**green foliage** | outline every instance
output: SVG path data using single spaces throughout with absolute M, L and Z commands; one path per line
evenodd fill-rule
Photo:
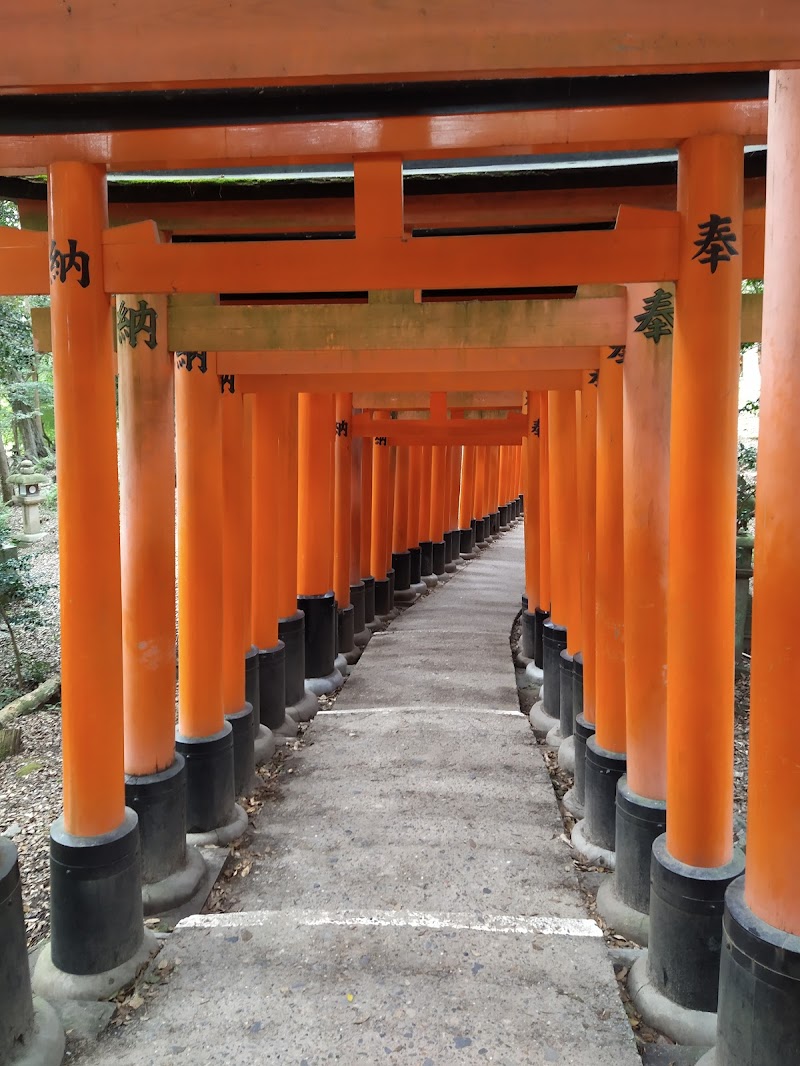
M 34 351 L 30 315 L 30 307 L 47 305 L 48 301 L 45 297 L 0 296 L 0 439 L 13 439 L 19 450 L 33 460 L 43 457 L 48 451 L 46 438 L 52 439 L 52 409 L 53 397 L 51 360 L 49 356 L 40 356 Z M 0 225 L 15 226 L 19 225 L 16 205 L 0 199 Z
M 46 587 L 32 580 L 30 558 L 24 554 L 18 557 L 6 558 L 0 554 L 0 625 L 8 631 L 13 652 L 18 683 L 22 691 L 31 683 L 40 683 L 42 672 L 39 660 L 21 653 L 16 638 L 16 629 L 36 627 L 40 620 L 39 605 L 45 597 Z M 0 548 L 11 540 L 7 506 L 0 508 Z
M 739 441 L 738 450 L 737 489 L 737 514 L 736 533 L 740 536 L 750 535 L 752 531 L 755 512 L 757 447 Z

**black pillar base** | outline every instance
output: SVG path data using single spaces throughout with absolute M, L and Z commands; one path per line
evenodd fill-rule
M 578 716 L 583 714 L 583 674 L 584 664 L 582 652 L 577 652 L 573 658 L 573 689 L 572 694 L 573 716 L 573 722 L 576 723 Z M 577 725 L 574 730 L 577 731 Z
M 535 637 L 533 658 L 535 664 L 539 669 L 543 669 L 544 658 L 543 653 L 543 642 L 544 626 L 549 617 L 549 612 L 537 606 L 534 611 L 536 617 L 535 628 Z
M 733 880 L 741 875 L 744 869 L 744 858 L 737 848 L 731 861 L 724 866 L 708 869 L 686 865 L 669 854 L 665 835 L 656 838 L 652 848 L 648 972 L 652 985 L 672 1002 L 688 1009 L 714 1013 L 717 1009 L 725 892 Z M 742 1058 L 736 1058 L 737 1066 L 741 1066 Z M 784 1056 L 783 1062 L 792 1061 Z
M 488 543 L 493 535 L 492 522 L 492 517 L 490 513 L 483 516 L 484 528 L 484 538 Z
M 34 1021 L 34 1015 L 17 850 L 10 841 L 0 837 L 0 942 L 3 946 L 0 967 L 0 1062 L 9 1062 L 12 1051 L 20 1047 L 32 1028 Z
M 364 619 L 366 625 L 375 621 L 375 578 L 371 575 L 363 577 L 364 593 Z
M 421 560 L 421 577 L 430 576 L 433 572 L 433 541 L 420 542 Z
M 186 759 L 186 817 L 187 833 L 202 833 L 209 832 L 229 823 L 235 803 L 234 774 L 233 733 L 230 722 L 225 722 L 221 731 L 211 736 L 202 738 L 183 737 L 180 733 L 176 734 L 176 750 Z
M 495 536 L 499 536 L 500 530 L 500 510 L 490 513 L 490 533 Z
M 445 541 L 440 542 L 434 542 L 432 546 L 432 570 L 435 575 L 440 576 L 445 573 Z
M 459 536 L 459 555 L 471 556 L 474 551 L 475 544 L 474 539 L 474 527 L 458 530 Z
M 500 516 L 499 520 L 501 529 L 504 531 L 508 528 L 510 521 L 509 505 L 505 504 L 500 506 L 499 512 Z
M 302 701 L 305 695 L 304 679 L 305 675 L 305 614 L 301 611 L 297 611 L 293 615 L 279 619 L 278 628 L 279 641 L 284 644 L 284 707 L 293 706 Z M 271 695 L 273 702 L 273 720 L 278 718 L 277 705 L 277 683 L 274 683 Z M 262 716 L 261 723 L 271 728 Z M 277 724 L 282 724 L 283 716 Z M 273 652 L 277 649 L 268 649 Z
M 521 600 L 523 611 L 528 611 L 529 607 L 528 597 L 526 592 L 521 593 Z
M 536 617 L 535 613 L 530 612 L 526 609 L 522 611 L 521 620 L 521 637 L 520 646 L 523 657 L 534 661 Z
M 390 582 L 388 577 L 380 580 L 374 580 L 375 612 L 376 617 L 384 617 L 389 614 L 393 603 L 390 599 Z
M 353 624 L 354 634 L 360 634 L 366 629 L 365 604 L 365 587 L 363 581 L 350 586 L 350 601 L 353 608 Z
M 326 677 L 333 672 L 336 653 L 336 605 L 333 591 L 329 591 L 323 594 L 302 596 L 298 596 L 298 608 L 305 613 L 305 678 L 321 678 Z
M 459 541 L 454 541 L 454 537 L 459 537 L 458 531 L 450 530 L 445 532 L 444 536 L 445 550 L 445 567 L 452 563 L 453 563 L 456 556 L 454 554 L 454 546 L 456 546 Z
M 555 719 L 560 719 L 560 652 L 566 648 L 567 636 L 566 627 L 558 625 L 548 618 L 543 624 L 543 661 L 542 666 L 544 677 L 544 709 L 546 713 Z
M 737 878 L 726 890 L 719 991 L 716 1056 L 716 1066 L 781 1066 L 800 1061 L 800 938 L 769 925 L 751 911 L 744 898 L 744 878 Z
M 585 804 L 585 765 L 586 743 L 590 737 L 594 736 L 595 730 L 595 724 L 587 722 L 582 712 L 575 715 L 575 756 L 574 787 L 575 799 L 582 808 Z
M 245 700 L 253 709 L 252 721 L 254 730 L 254 737 L 258 732 L 260 724 L 259 670 L 258 661 L 258 649 L 252 645 L 245 656 Z
M 486 545 L 486 533 L 484 521 L 482 518 L 473 520 L 475 528 L 475 542 L 476 546 Z
M 138 817 L 141 860 L 141 874 L 143 885 L 156 884 L 184 867 L 186 860 L 186 772 L 184 757 L 176 752 L 172 765 L 162 772 L 151 775 L 125 775 L 125 803 Z M 250 741 L 251 749 L 253 743 L 251 734 Z
M 421 550 L 418 545 L 409 549 L 410 563 L 410 586 L 419 585 L 421 581 Z
M 352 604 L 345 608 L 342 608 L 337 611 L 337 650 L 339 654 L 346 655 L 354 652 L 354 636 L 355 632 L 354 625 L 354 609 Z
M 643 914 L 649 914 L 650 904 L 650 868 L 653 842 L 666 831 L 666 803 L 640 796 L 629 789 L 627 777 L 623 776 L 617 785 L 615 893 L 618 899 L 624 904 Z
M 574 727 L 573 695 L 574 679 L 574 658 L 564 649 L 560 652 L 559 663 L 559 684 L 560 688 L 559 705 L 560 731 L 563 739 L 573 735 Z
M 274 732 L 285 723 L 285 708 L 287 704 L 286 659 L 286 646 L 280 639 L 278 644 L 271 648 L 259 650 L 260 724 Z M 293 622 L 287 634 L 290 640 L 297 641 L 297 615 L 279 622 L 279 633 L 281 629 L 281 622 Z M 302 637 L 302 612 L 297 613 L 301 615 L 299 631 Z
M 518 517 L 524 515 L 524 495 L 520 494 L 517 498 Z
M 242 796 L 251 790 L 255 773 L 255 763 L 253 709 L 248 703 L 243 708 L 237 712 L 225 715 L 226 720 L 231 724 L 232 729 L 234 768 L 234 788 L 235 796 Z
M 409 591 L 411 586 L 411 558 L 409 550 L 404 552 L 392 553 L 392 567 L 395 573 L 395 583 L 394 587 L 396 592 L 400 592 Z
M 611 752 L 600 748 L 594 735 L 586 739 L 585 760 L 585 835 L 592 844 L 609 851 L 615 851 L 616 826 L 616 794 L 618 781 L 626 771 L 626 756 L 621 753 Z
M 75 975 L 95 975 L 116 968 L 131 959 L 142 946 L 144 935 L 138 819 L 134 811 L 126 808 L 122 825 L 112 832 L 90 840 L 66 832 L 62 816 L 51 826 L 50 841 L 51 955 L 52 963 L 62 972 Z M 231 787 L 232 791 L 232 758 L 231 754 Z M 232 795 L 227 814 L 233 802 Z
M 387 572 L 387 577 L 389 584 L 389 590 L 388 595 L 390 610 L 394 607 L 395 577 L 395 572 L 393 568 L 390 568 Z

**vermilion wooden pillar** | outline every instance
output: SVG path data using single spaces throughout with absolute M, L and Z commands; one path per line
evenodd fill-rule
M 675 304 L 670 441 L 669 548 L 667 610 L 667 832 L 652 845 L 649 958 L 635 976 L 648 979 L 656 995 L 681 1008 L 710 1013 L 716 1010 L 723 900 L 726 887 L 743 869 L 743 856 L 732 847 L 736 484 L 743 219 L 743 142 L 735 135 L 694 136 L 680 145 L 678 174 L 679 254 Z M 654 306 L 642 307 L 640 325 L 654 321 Z M 697 949 L 687 954 L 685 943 L 695 943 Z
M 625 686 L 623 572 L 623 425 L 622 362 L 603 349 L 604 358 L 599 369 L 597 406 L 596 555 L 595 601 L 596 605 L 596 733 L 586 740 L 585 767 L 585 818 L 573 829 L 573 842 L 580 854 L 610 866 L 614 860 L 616 817 L 616 783 L 625 771 Z
M 394 596 L 400 602 L 411 602 L 417 594 L 411 587 L 411 555 L 409 551 L 410 531 L 411 457 L 411 447 L 400 445 L 397 449 L 394 495 L 394 504 L 392 530 L 392 547 L 391 566 L 394 571 Z
M 179 707 L 177 748 L 187 760 L 187 828 L 210 842 L 241 833 L 243 812 L 235 805 L 233 739 L 231 724 L 225 720 L 223 706 L 223 515 L 221 403 L 220 382 L 215 372 L 215 353 L 189 352 L 176 354 L 176 398 L 178 534 Z
M 251 644 L 249 616 L 245 614 L 245 606 L 252 602 L 248 590 L 251 579 L 251 554 L 252 530 L 244 520 L 245 502 L 251 495 L 250 465 L 245 460 L 245 434 L 243 396 L 235 390 L 235 380 L 221 379 L 222 405 L 223 539 L 223 662 L 222 689 L 223 711 L 233 730 L 234 756 L 234 782 L 236 794 L 241 796 L 252 786 L 255 766 L 253 708 L 246 700 L 243 659 Z
M 432 573 L 441 580 L 445 573 L 445 544 L 444 537 L 448 498 L 446 474 L 447 456 L 447 447 L 443 445 L 434 445 L 432 451 L 431 496 L 429 534 L 432 545 Z
M 389 490 L 389 449 L 387 437 L 376 437 L 373 441 L 372 475 L 371 570 L 375 580 L 375 615 L 383 617 L 387 616 L 391 608 L 390 595 L 390 581 L 387 571 L 386 548 L 389 542 L 388 520 L 389 516 L 388 496 Z
M 543 636 L 545 701 L 548 712 L 560 720 L 550 735 L 550 742 L 557 744 L 571 736 L 574 730 L 572 693 L 574 656 L 580 649 L 580 586 L 577 490 L 577 452 L 575 395 L 572 391 L 562 390 L 548 394 L 549 426 L 549 453 L 552 458 L 550 473 L 550 525 L 552 602 L 550 619 L 545 623 Z
M 333 588 L 333 507 L 335 416 L 335 399 L 333 393 L 301 393 L 299 399 L 298 468 L 298 606 L 305 614 L 305 670 L 309 685 L 317 695 L 332 691 L 342 683 L 342 678 L 335 666 L 336 650 L 336 603 Z
M 524 453 L 523 466 L 525 476 L 524 491 L 528 503 L 524 515 L 525 569 L 525 601 L 522 619 L 521 649 L 523 657 L 529 661 L 526 667 L 530 667 L 530 678 L 538 684 L 542 679 L 541 669 L 542 639 L 541 626 L 543 619 L 541 612 L 537 612 L 540 602 L 540 519 L 539 496 L 540 464 L 540 397 L 538 392 L 529 389 L 525 394 L 526 434 L 523 444 Z
M 653 841 L 666 829 L 667 570 L 668 546 L 669 454 L 670 395 L 672 363 L 671 337 L 649 339 L 636 329 L 638 314 L 656 286 L 634 285 L 627 288 L 628 333 L 625 349 L 615 356 L 624 360 L 623 379 L 624 587 L 627 772 L 618 784 L 616 826 L 616 869 L 614 879 L 603 886 L 597 900 L 601 913 L 623 934 L 639 941 L 649 913 L 649 875 Z
M 364 585 L 365 623 L 370 632 L 378 625 L 375 619 L 375 576 L 371 571 L 372 557 L 372 494 L 373 472 L 373 439 L 363 437 L 361 455 L 361 562 L 362 578 Z
M 184 758 L 175 752 L 175 441 L 173 359 L 167 347 L 167 297 L 147 294 L 127 294 L 116 297 L 117 354 L 119 381 L 120 493 L 120 541 L 122 566 L 123 676 L 125 731 L 125 800 L 139 818 L 145 913 L 176 906 L 192 896 L 206 868 L 198 852 L 186 848 L 186 775 Z M 177 892 L 162 882 L 184 869 Z
M 275 470 L 267 478 L 277 477 L 276 507 L 280 520 L 274 523 L 273 534 L 277 551 L 276 566 L 279 643 L 283 644 L 284 674 L 284 716 L 282 720 L 278 679 L 271 683 L 268 692 L 261 695 L 262 721 L 266 721 L 268 716 L 277 721 L 283 720 L 286 728 L 276 727 L 276 735 L 294 736 L 293 722 L 306 721 L 314 717 L 318 709 L 317 696 L 305 688 L 305 613 L 298 607 L 299 485 L 299 397 L 297 393 L 280 391 L 274 397 L 272 410 L 277 436 L 277 455 L 271 458 Z M 261 492 L 254 479 L 253 488 L 254 497 Z M 265 711 L 263 704 L 265 699 L 270 700 L 270 708 Z M 281 670 L 275 658 L 276 671 Z
M 438 584 L 433 571 L 433 543 L 430 537 L 431 515 L 431 500 L 433 449 L 431 445 L 421 445 L 421 452 L 419 486 L 420 502 L 418 535 L 421 552 L 421 576 L 426 585 L 430 587 Z
M 352 393 L 337 393 L 335 400 L 335 430 L 334 459 L 335 468 L 334 527 L 334 563 L 333 582 L 337 605 L 337 652 L 346 659 L 339 669 L 346 667 L 348 658 L 354 661 L 358 656 L 355 650 L 354 608 L 350 601 L 351 567 L 352 453 Z
M 596 613 L 595 590 L 596 518 L 597 392 L 597 382 L 593 373 L 586 373 L 580 394 L 576 394 L 576 408 L 578 415 L 578 492 L 581 619 L 581 650 L 574 658 L 573 706 L 575 725 L 574 740 L 575 752 L 574 786 L 563 797 L 565 808 L 579 820 L 585 812 L 585 760 L 586 742 L 595 730 Z
M 363 575 L 362 560 L 362 536 L 364 513 L 362 466 L 364 447 L 364 438 L 355 435 L 351 442 L 351 465 L 350 470 L 351 488 L 350 537 L 350 598 L 353 609 L 354 644 L 356 649 L 362 649 L 369 641 L 371 633 L 367 626 L 366 607 L 366 587 Z
M 795 71 L 779 71 L 770 76 L 765 265 L 761 368 L 761 405 L 756 506 L 747 853 L 747 871 L 726 890 L 716 1053 L 718 1066 L 778 1066 L 800 1056 L 800 988 L 800 902 L 797 894 L 800 828 L 797 800 L 800 777 L 795 703 L 800 668 L 797 590 L 798 584 L 800 505 L 791 476 L 800 441 L 797 416 L 800 353 L 794 315 L 786 312 L 795 305 L 800 284 L 800 169 L 800 79 Z
M 473 508 L 475 492 L 476 457 L 476 445 L 465 445 L 462 450 L 462 459 L 460 479 L 459 511 L 458 516 L 460 536 L 460 554 L 465 558 L 473 558 L 475 549 L 475 530 Z
M 51 944 L 45 951 L 59 971 L 80 975 L 105 971 L 142 951 L 143 935 L 137 815 L 125 806 L 123 760 L 122 626 L 115 409 L 111 306 L 104 290 L 103 233 L 108 224 L 105 172 L 102 168 L 76 163 L 56 163 L 48 173 L 48 235 L 50 243 L 50 286 L 59 496 L 62 730 L 64 813 L 51 827 Z

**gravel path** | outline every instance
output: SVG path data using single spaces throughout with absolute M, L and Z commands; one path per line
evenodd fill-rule
M 0 833 L 12 839 L 18 848 L 23 882 L 23 899 L 29 945 L 33 946 L 49 934 L 49 827 L 61 812 L 61 728 L 60 705 L 48 707 L 18 721 L 22 729 L 22 751 L 0 764 Z M 58 545 L 56 510 L 42 508 L 42 527 L 48 534 L 43 540 L 19 551 L 32 559 L 31 579 L 47 588 L 46 598 L 39 607 L 40 625 L 30 629 L 17 628 L 15 632 L 22 654 L 36 660 L 38 672 L 46 677 L 60 672 L 60 651 Z M 18 693 L 11 648 L 7 636 L 0 635 L 0 706 Z M 21 527 L 21 515 L 16 507 L 12 513 L 12 529 Z

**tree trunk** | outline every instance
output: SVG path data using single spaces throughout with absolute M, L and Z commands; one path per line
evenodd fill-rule
M 0 436 L 0 495 L 4 503 L 10 503 L 13 497 L 13 490 L 9 480 L 10 472 L 5 446 Z

